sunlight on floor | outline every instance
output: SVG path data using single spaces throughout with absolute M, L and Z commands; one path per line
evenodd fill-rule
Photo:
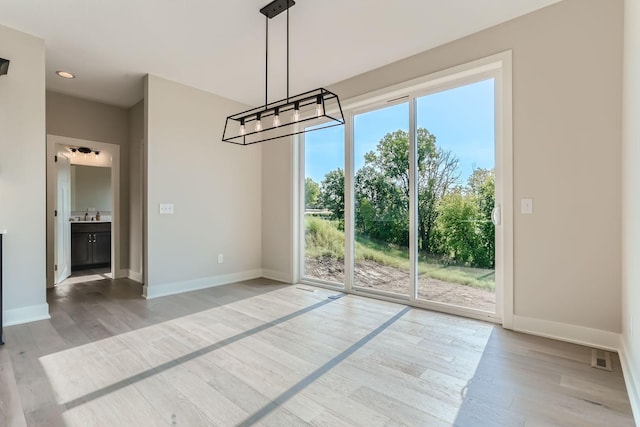
M 61 282 L 56 285 L 57 286 L 70 285 L 75 284 L 95 281 L 108 279 L 112 279 L 112 274 L 109 268 L 101 268 L 97 269 L 90 269 L 74 271 L 70 276 Z
M 493 327 L 489 324 L 406 308 L 400 305 L 348 296 L 337 300 L 327 299 L 333 292 L 324 289 L 311 293 L 288 288 L 267 296 L 260 295 L 39 358 L 54 391 L 57 403 L 65 407 L 64 422 L 67 426 L 122 425 L 124 415 L 127 425 L 160 425 L 168 422 L 182 425 L 231 424 L 250 425 L 262 419 L 269 423 L 290 413 L 307 422 L 321 416 L 328 422 L 326 407 L 342 408 L 347 416 L 379 423 L 399 402 L 424 409 L 420 423 L 436 420 L 451 423 L 455 420 L 468 382 L 473 376 Z M 433 319 L 444 316 L 448 319 L 449 331 Z M 368 407 L 372 401 L 382 409 L 378 414 Z

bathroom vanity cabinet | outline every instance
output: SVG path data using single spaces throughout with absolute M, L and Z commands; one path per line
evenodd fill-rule
M 111 265 L 111 222 L 84 222 L 82 223 L 71 223 L 72 232 L 71 239 L 71 265 L 72 269 L 78 269 L 96 267 L 103 267 Z

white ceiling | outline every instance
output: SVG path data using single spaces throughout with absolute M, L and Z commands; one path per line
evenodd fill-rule
M 0 24 L 41 37 L 46 41 L 47 89 L 129 108 L 142 98 L 142 77 L 149 73 L 255 106 L 264 101 L 265 17 L 257 11 L 270 0 L 144 0 L 122 1 L 84 0 L 0 0 Z M 291 48 L 291 94 L 326 86 L 451 41 L 554 3 L 560 0 L 297 0 L 290 12 Z M 270 102 L 285 97 L 285 13 L 270 21 Z M 75 80 L 63 80 L 55 75 L 55 70 L 66 70 L 78 75 Z

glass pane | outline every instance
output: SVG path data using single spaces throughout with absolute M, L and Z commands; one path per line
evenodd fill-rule
M 409 106 L 407 102 L 356 116 L 354 121 L 355 203 L 355 257 L 354 286 L 364 289 L 408 295 L 409 291 L 409 142 L 408 132 Z
M 304 188 L 305 206 L 304 219 L 305 229 L 304 252 L 304 278 L 334 282 L 343 286 L 344 281 L 344 130 L 341 126 L 309 132 L 304 134 L 305 154 L 305 183 Z
M 418 298 L 487 311 L 495 313 L 495 235 L 491 215 L 495 200 L 494 79 L 483 81 L 430 95 L 417 99 L 418 155 Z

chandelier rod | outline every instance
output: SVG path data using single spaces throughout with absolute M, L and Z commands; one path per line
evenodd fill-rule
M 289 47 L 290 43 L 289 42 L 289 10 L 289 6 L 286 11 L 287 15 L 287 20 L 286 24 L 287 32 L 286 31 L 287 42 L 286 47 L 287 45 L 286 60 L 287 71 L 286 74 L 287 102 L 289 102 L 290 95 L 289 92 L 289 68 L 290 64 L 289 55 Z
M 286 98 L 288 103 L 290 97 L 290 24 L 289 11 L 290 7 L 287 7 L 286 12 Z M 265 15 L 265 90 L 265 109 L 268 104 L 268 70 L 269 48 L 269 16 Z
M 265 43 L 265 109 L 268 104 L 268 47 L 269 25 L 269 18 L 266 14 L 265 16 L 265 20 L 266 18 L 265 25 L 266 30 Z

